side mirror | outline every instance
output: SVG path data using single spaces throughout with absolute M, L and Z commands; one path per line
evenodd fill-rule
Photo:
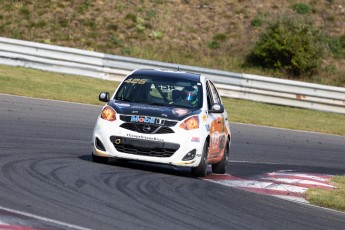
M 110 96 L 108 92 L 103 92 L 99 94 L 99 100 L 103 102 L 109 102 L 110 100 Z
M 211 113 L 223 113 L 224 111 L 224 106 L 221 104 L 213 104 L 211 110 L 208 111 Z

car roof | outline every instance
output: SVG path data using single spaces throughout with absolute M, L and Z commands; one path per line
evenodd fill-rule
M 176 78 L 190 80 L 200 82 L 200 74 L 196 74 L 192 73 L 177 71 L 166 70 L 148 69 L 141 69 L 134 71 L 130 76 L 140 75 L 141 76 L 163 77 L 172 78 Z

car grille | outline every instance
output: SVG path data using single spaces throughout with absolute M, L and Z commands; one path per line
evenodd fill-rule
M 143 140 L 132 138 L 118 137 L 112 136 L 110 139 L 114 145 L 114 146 L 117 151 L 129 154 L 139 155 L 143 156 L 162 157 L 169 157 L 173 155 L 179 148 L 180 147 L 178 144 L 172 143 L 153 141 Z
M 174 133 L 174 132 L 171 128 L 163 126 L 143 124 L 125 123 L 124 123 L 119 126 L 122 128 L 140 133 L 153 134 L 165 134 Z
M 156 149 L 147 148 L 143 148 L 135 147 L 131 145 L 115 145 L 115 147 L 117 151 L 129 154 L 140 155 L 144 156 L 161 157 L 169 157 L 173 155 L 176 151 L 177 150 L 170 149 L 154 148 Z

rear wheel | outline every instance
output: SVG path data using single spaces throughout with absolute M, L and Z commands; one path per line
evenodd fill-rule
M 98 163 L 103 163 L 103 164 L 107 163 L 108 159 L 108 157 L 103 157 L 97 156 L 92 153 L 92 161 Z
M 192 176 L 197 177 L 205 177 L 207 174 L 207 164 L 208 166 L 207 156 L 209 148 L 207 141 L 206 140 L 204 146 L 201 160 L 198 166 L 193 168 L 192 169 Z
M 224 174 L 226 173 L 227 159 L 228 161 L 229 151 L 229 141 L 227 141 L 226 144 L 223 156 L 220 162 L 213 164 L 212 165 L 212 172 L 215 173 L 220 174 Z

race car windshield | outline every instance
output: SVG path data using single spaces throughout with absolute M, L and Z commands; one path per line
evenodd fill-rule
M 183 79 L 175 79 L 168 78 L 164 79 L 155 77 L 141 76 L 129 76 L 121 85 L 119 89 L 116 94 L 114 99 L 128 102 L 148 104 L 149 105 L 165 106 L 176 107 L 193 108 L 197 109 L 202 107 L 202 88 L 200 82 Z

